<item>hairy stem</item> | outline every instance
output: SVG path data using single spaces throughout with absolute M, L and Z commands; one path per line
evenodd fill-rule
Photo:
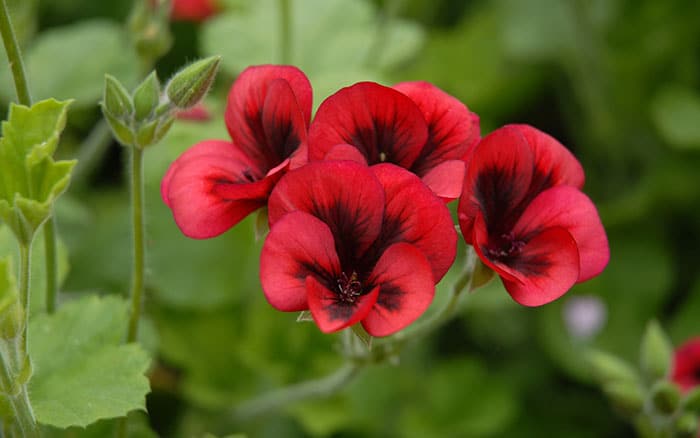
M 31 258 L 32 242 L 28 244 L 20 244 L 20 270 L 18 283 L 20 302 L 23 309 L 24 315 L 23 327 L 20 335 L 22 340 L 21 344 L 24 354 L 27 354 L 28 350 L 28 341 L 27 332 L 30 310 L 30 287 L 31 265 Z
M 237 406 L 232 413 L 232 417 L 236 420 L 248 420 L 280 409 L 294 402 L 327 397 L 337 392 L 354 379 L 362 368 L 362 363 L 349 362 L 331 374 L 324 377 L 299 383 L 272 391 Z
M 14 422 L 10 421 L 9 424 L 4 424 L 5 429 L 13 432 L 12 436 L 18 435 L 24 437 L 39 437 L 39 431 L 28 396 L 26 385 L 17 385 L 11 369 L 10 362 L 4 353 L 0 355 L 0 382 L 7 401 L 14 415 Z
M 137 338 L 140 315 L 141 315 L 144 286 L 145 252 L 144 239 L 145 232 L 144 219 L 144 194 L 143 171 L 143 150 L 135 147 L 130 147 L 131 157 L 131 191 L 133 238 L 133 258 L 132 277 L 131 300 L 131 310 L 127 336 L 127 342 L 135 342 Z
M 31 106 L 31 96 L 28 85 L 23 61 L 20 49 L 14 31 L 6 2 L 6 0 L 0 0 L 0 31 L 12 74 L 19 103 L 26 106 Z

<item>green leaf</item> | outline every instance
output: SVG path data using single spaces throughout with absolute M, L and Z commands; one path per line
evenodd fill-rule
M 137 78 L 139 61 L 131 47 L 121 25 L 115 22 L 95 19 L 82 21 L 68 26 L 46 30 L 40 34 L 26 52 L 26 69 L 35 99 L 44 99 L 52 96 L 63 99 L 74 98 L 76 107 L 86 107 L 94 105 L 101 98 L 105 72 L 117 77 L 128 85 L 134 84 Z M 14 89 L 7 85 L 2 92 L 7 100 L 14 94 L 7 95 Z M 10 83 L 9 71 L 5 68 L 2 75 L 6 85 Z
M 34 104 L 31 108 L 11 103 L 8 120 L 2 123 L 3 136 L 0 142 L 0 216 L 10 227 L 22 244 L 28 244 L 38 228 L 50 215 L 53 201 L 67 188 L 75 161 L 54 161 L 52 155 L 57 146 L 60 135 L 66 123 L 67 108 L 70 102 L 61 102 L 51 99 Z
M 54 315 L 39 315 L 31 321 L 29 326 L 30 354 L 34 364 L 34 374 L 30 382 L 30 396 L 37 419 L 41 423 L 58 427 L 85 426 L 101 419 L 125 416 L 130 410 L 145 409 L 145 396 L 149 391 L 149 383 L 144 374 L 148 368 L 150 359 L 138 344 L 122 344 L 127 322 L 127 302 L 117 297 L 88 296 L 62 306 Z
M 682 149 L 700 149 L 700 94 L 691 88 L 674 85 L 663 88 L 654 98 L 651 105 L 651 111 L 652 119 L 664 140 L 670 145 Z

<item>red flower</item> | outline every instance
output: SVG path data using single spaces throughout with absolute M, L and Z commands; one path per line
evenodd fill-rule
M 486 137 L 475 147 L 468 166 L 458 212 L 460 227 L 466 242 L 472 244 L 483 262 L 498 273 L 511 297 L 520 304 L 531 306 L 543 305 L 561 296 L 576 283 L 592 278 L 603 270 L 609 259 L 609 249 L 606 235 L 594 205 L 579 189 L 583 186 L 584 176 L 581 166 L 567 149 L 550 136 L 527 125 L 509 125 L 495 131 Z
M 285 175 L 278 183 L 269 200 L 269 217 L 271 229 L 262 249 L 260 274 L 263 291 L 271 305 L 280 311 L 299 311 L 309 309 L 322 332 L 333 332 L 360 322 L 370 335 L 385 336 L 400 330 L 415 320 L 427 309 L 434 295 L 434 286 L 444 275 L 454 260 L 456 249 L 456 234 L 449 212 L 442 202 L 414 175 L 394 165 L 385 164 L 369 167 L 349 161 L 323 161 L 310 163 Z
M 678 384 L 684 391 L 688 391 L 695 387 L 700 386 L 700 337 L 696 337 L 689 340 L 675 350 L 672 376 L 672 380 Z
M 189 21 L 200 22 L 205 20 L 219 11 L 218 1 L 214 0 L 172 0 L 171 19 L 175 21 Z
M 292 160 L 298 165 L 307 160 L 298 147 L 306 138 L 307 126 L 310 119 L 312 100 L 312 90 L 306 76 L 296 67 L 264 65 L 246 68 L 240 75 L 230 90 L 225 116 L 225 122 L 232 140 L 206 140 L 195 145 L 178 158 L 169 168 L 161 183 L 161 193 L 164 201 L 171 209 L 176 222 L 184 234 L 193 238 L 209 238 L 223 233 L 253 211 L 265 205 L 274 185 L 289 168 Z
M 470 148 L 479 138 L 479 119 L 460 102 L 438 88 L 426 82 L 408 82 L 399 84 L 392 88 L 369 82 L 362 82 L 340 90 L 322 103 L 309 129 L 308 147 L 310 160 L 334 159 L 349 159 L 371 165 L 384 162 L 392 163 L 405 168 L 418 175 L 439 196 L 447 201 L 456 199 L 461 192 L 465 165 L 463 159 Z

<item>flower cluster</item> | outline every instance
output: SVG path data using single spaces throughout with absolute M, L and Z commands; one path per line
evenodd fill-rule
M 230 90 L 224 119 L 232 140 L 209 140 L 197 143 L 170 166 L 161 185 L 162 196 L 184 234 L 197 239 L 218 236 L 260 207 L 268 207 L 270 232 L 263 246 L 260 264 L 261 286 L 270 305 L 282 311 L 309 310 L 321 331 L 332 332 L 360 323 L 371 336 L 386 336 L 404 328 L 420 316 L 431 303 L 436 285 L 455 261 L 457 233 L 446 203 L 459 198 L 459 224 L 466 243 L 473 245 L 482 262 L 499 274 L 508 292 L 522 305 L 542 305 L 559 297 L 574 284 L 600 274 L 609 258 L 606 236 L 594 205 L 581 191 L 584 173 L 578 161 L 557 141 L 532 127 L 521 125 L 506 126 L 481 139 L 478 117 L 455 98 L 427 82 L 407 82 L 388 87 L 366 81 L 341 89 L 322 103 L 311 121 L 312 88 L 304 73 L 292 66 L 252 66 L 242 72 Z

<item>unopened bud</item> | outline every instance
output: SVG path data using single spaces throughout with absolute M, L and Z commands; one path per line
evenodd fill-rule
M 651 397 L 655 410 L 664 415 L 669 415 L 675 412 L 679 405 L 681 400 L 680 390 L 676 385 L 669 381 L 660 381 L 652 387 Z
M 625 414 L 634 415 L 642 411 L 644 404 L 644 394 L 642 389 L 638 384 L 628 381 L 617 381 L 604 386 L 603 390 L 610 399 L 614 406 Z
M 642 340 L 640 355 L 641 368 L 647 381 L 651 383 L 659 379 L 665 378 L 669 372 L 671 364 L 673 350 L 670 342 L 660 326 L 656 321 L 652 321 L 648 325 Z
M 676 419 L 675 428 L 676 433 L 675 437 L 680 438 L 694 438 L 697 436 L 699 429 L 699 421 L 697 415 L 690 413 L 685 413 Z
M 587 361 L 591 368 L 595 379 L 603 384 L 620 381 L 634 381 L 638 380 L 638 375 L 636 371 L 630 364 L 619 358 L 608 353 L 596 350 L 591 350 L 586 357 Z
M 125 123 L 121 120 L 115 117 L 103 107 L 103 114 L 109 125 L 114 136 L 118 142 L 125 146 L 130 146 L 134 145 L 135 138 L 133 133 L 130 127 Z
M 186 109 L 191 107 L 198 103 L 206 94 L 209 90 L 215 78 L 221 59 L 219 56 L 214 56 L 193 63 L 183 69 L 174 76 L 167 85 L 166 92 L 169 99 L 175 106 L 181 109 Z
M 697 387 L 687 393 L 686 394 L 683 400 L 683 408 L 700 416 L 700 387 Z
M 160 97 L 160 84 L 154 70 L 134 91 L 133 101 L 135 109 L 135 117 L 137 121 L 142 121 L 150 118 L 159 103 Z
M 117 79 L 109 75 L 105 75 L 105 83 L 103 95 L 103 108 L 110 113 L 113 117 L 120 118 L 131 115 L 134 111 L 134 105 L 128 92 Z

